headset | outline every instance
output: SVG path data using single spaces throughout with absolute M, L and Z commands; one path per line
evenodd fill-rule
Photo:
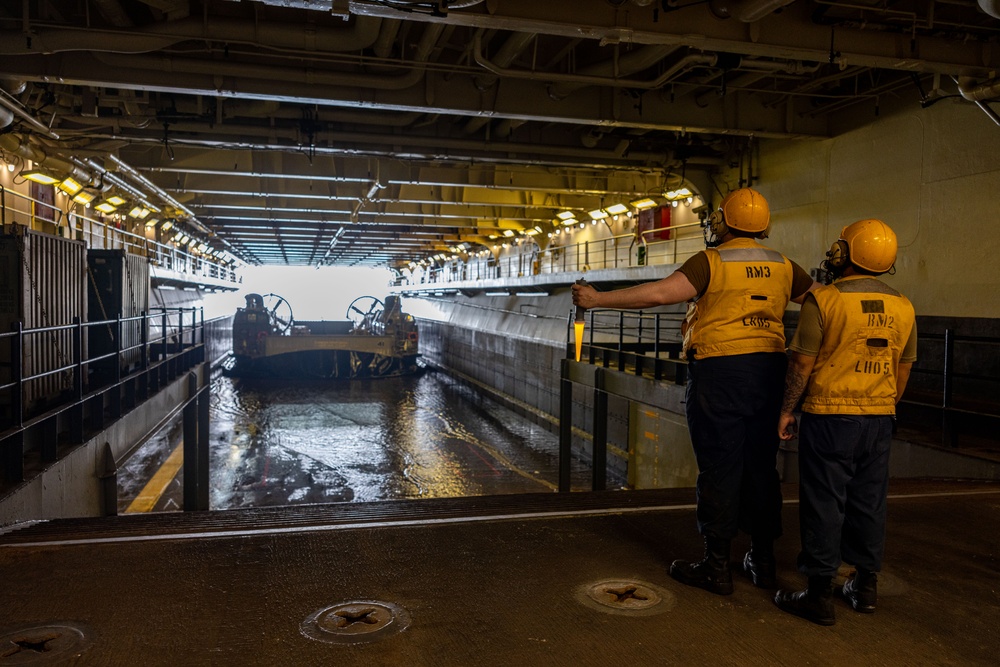
M 850 254 L 849 245 L 844 239 L 839 239 L 832 244 L 830 249 L 826 254 L 825 267 L 829 270 L 841 270 L 850 264 Z
M 706 247 L 711 248 L 715 247 L 721 244 L 723 237 L 728 233 L 729 229 L 725 221 L 725 217 L 721 208 L 709 213 L 702 223 L 703 230 Z

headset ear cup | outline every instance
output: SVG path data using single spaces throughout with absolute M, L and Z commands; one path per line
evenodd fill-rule
M 843 240 L 839 238 L 831 247 L 827 254 L 827 261 L 830 267 L 836 269 L 844 268 L 850 262 L 849 253 L 849 245 Z
M 724 216 L 721 210 L 716 210 L 711 213 L 709 217 L 709 226 L 710 230 L 715 237 L 721 239 L 728 231 L 728 227 L 724 220 Z

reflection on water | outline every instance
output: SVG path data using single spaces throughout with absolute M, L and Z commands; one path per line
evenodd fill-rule
M 222 377 L 213 380 L 211 427 L 212 437 L 211 508 L 216 509 L 271 505 L 555 491 L 558 475 L 558 437 L 437 372 L 414 376 L 330 382 L 244 380 Z M 588 472 L 574 461 L 574 486 L 586 484 Z

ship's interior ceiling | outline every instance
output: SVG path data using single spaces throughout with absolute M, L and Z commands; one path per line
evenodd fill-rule
M 113 191 L 155 205 L 181 229 L 251 264 L 399 266 L 464 244 L 469 251 L 491 243 L 490 237 L 550 229 L 558 211 L 586 211 L 664 193 L 688 183 L 710 196 L 716 174 L 734 165 L 748 181 L 754 177 L 755 148 L 760 138 L 805 141 L 829 137 L 872 121 L 889 110 L 937 103 L 974 104 L 1000 123 L 990 103 L 1000 96 L 1000 0 L 26 0 L 0 4 L 0 157 L 19 165 L 73 172 L 101 197 Z

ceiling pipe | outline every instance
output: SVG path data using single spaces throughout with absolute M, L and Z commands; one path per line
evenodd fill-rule
M 383 59 L 388 58 L 392 55 L 392 48 L 399 30 L 402 24 L 401 20 L 397 19 L 384 19 L 380 28 L 378 36 L 373 46 L 373 50 L 376 56 Z
M 535 34 L 520 32 L 516 32 L 511 34 L 498 51 L 492 60 L 500 67 L 508 67 L 536 37 Z M 495 75 L 475 75 L 474 84 L 478 90 L 484 91 L 494 85 L 499 78 Z
M 792 4 L 796 0 L 749 0 L 751 1 L 740 5 L 737 10 L 736 18 L 742 22 L 751 23 L 759 20 L 779 9 Z
M 996 79 L 973 86 L 973 81 L 968 77 L 951 77 L 957 85 L 964 99 L 974 102 L 985 114 L 1000 127 L 1000 115 L 992 108 L 985 101 L 1000 95 L 1000 79 Z
M 807 65 L 800 62 L 781 62 L 754 60 L 743 57 L 737 69 L 741 71 L 739 75 L 726 81 L 726 89 L 737 89 L 749 87 L 758 81 L 777 72 L 785 72 L 797 75 L 812 74 L 820 69 L 821 64 Z M 712 90 L 696 96 L 695 101 L 698 106 L 705 106 L 713 95 L 718 95 L 721 87 L 717 86 Z
M 612 80 L 631 75 L 644 70 L 656 64 L 678 48 L 676 45 L 658 45 L 644 46 L 628 53 L 618 58 L 618 45 L 615 45 L 615 59 L 594 64 L 580 69 L 578 73 L 584 75 L 606 77 Z M 550 86 L 548 93 L 552 99 L 561 100 L 568 96 L 573 92 L 587 86 L 582 84 L 561 83 Z
M 267 66 L 255 64 L 154 56 L 138 56 L 107 52 L 94 52 L 93 56 L 98 60 L 113 67 L 154 70 L 210 76 L 215 79 L 221 76 L 228 76 L 310 84 L 320 86 L 339 86 L 396 90 L 406 89 L 418 83 L 424 76 L 427 62 L 444 28 L 445 24 L 428 24 L 425 28 L 413 60 L 414 67 L 406 74 L 380 76 L 361 73 L 357 74 L 289 67 Z
M 132 167 L 114 155 L 109 155 L 108 158 L 117 168 L 117 169 L 155 194 L 163 201 L 190 217 L 185 221 L 203 234 L 214 235 L 213 231 L 202 224 L 190 210 L 144 176 Z
M 19 102 L 4 90 L 0 87 L 0 105 L 24 121 L 35 130 L 52 139 L 60 139 L 59 135 L 51 130 L 45 125 L 36 119 L 29 113 L 23 107 Z
M 473 55 L 477 64 L 495 74 L 506 77 L 563 83 L 576 83 L 584 86 L 591 85 L 645 89 L 653 89 L 662 86 L 683 69 L 698 65 L 713 66 L 717 60 L 716 54 L 691 54 L 683 58 L 654 80 L 636 80 L 579 74 L 569 74 L 511 69 L 500 67 L 483 56 L 481 46 L 481 36 L 478 32 L 474 37 Z
M 31 161 L 37 166 L 41 166 L 63 177 L 70 176 L 85 186 L 95 186 L 98 182 L 88 170 L 61 158 L 48 154 L 44 148 L 30 143 L 25 139 L 15 134 L 8 133 L 0 135 L 0 149 Z
M 67 30 L 56 27 L 41 29 L 27 35 L 19 31 L 0 31 L 0 54 L 13 55 L 49 54 L 70 51 L 100 51 L 112 53 L 141 53 L 159 50 L 187 40 L 213 40 L 303 51 L 332 52 L 346 52 L 362 50 L 371 46 L 377 40 L 382 18 L 357 16 L 353 27 L 335 28 L 312 25 L 291 26 L 273 23 L 236 20 L 213 16 L 208 23 L 196 18 L 192 18 L 124 30 L 105 29 Z
M 963 77 L 961 76 L 954 79 L 958 86 L 958 89 L 963 98 L 969 101 L 977 102 L 989 100 L 1000 97 L 1000 78 L 996 78 L 991 80 L 977 83 L 972 77 Z

